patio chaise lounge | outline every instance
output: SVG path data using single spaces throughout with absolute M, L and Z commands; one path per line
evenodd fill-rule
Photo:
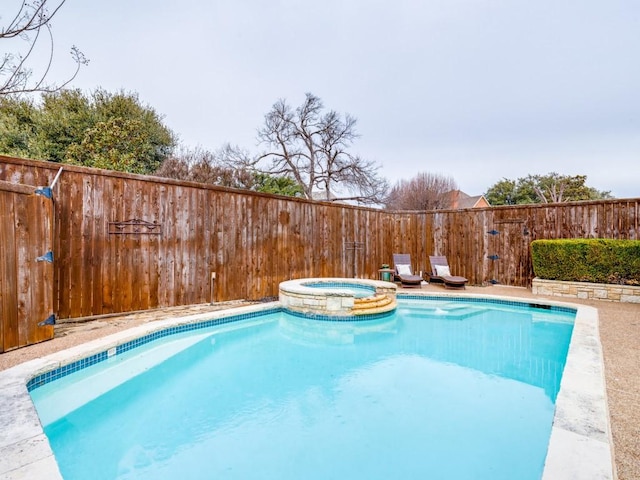
M 431 283 L 442 283 L 445 288 L 460 289 L 464 289 L 466 284 L 469 281 L 464 277 L 452 275 L 448 264 L 446 256 L 429 256 L 432 272 L 429 281 Z
M 421 276 L 412 274 L 411 259 L 409 254 L 393 254 L 395 275 L 395 279 L 400 281 L 402 287 L 415 288 L 420 288 L 423 280 Z

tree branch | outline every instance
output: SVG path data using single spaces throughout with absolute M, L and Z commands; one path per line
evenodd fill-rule
M 0 29 L 0 39 L 9 40 L 15 38 L 20 38 L 26 42 L 28 46 L 24 55 L 17 53 L 8 53 L 4 55 L 0 68 L 0 77 L 5 75 L 6 79 L 0 86 L 0 95 L 20 94 L 38 92 L 52 93 L 61 90 L 75 79 L 83 65 L 87 65 L 88 61 L 82 52 L 74 45 L 71 49 L 71 56 L 76 65 L 75 72 L 65 81 L 59 85 L 45 83 L 52 67 L 54 55 L 54 41 L 50 22 L 67 0 L 60 0 L 54 8 L 52 14 L 48 13 L 47 7 L 49 0 L 35 0 L 31 2 L 23 2 L 15 16 L 7 26 Z M 27 67 L 28 61 L 32 54 L 39 39 L 42 28 L 46 28 L 49 35 L 49 57 L 43 73 L 32 84 L 28 83 L 33 74 L 33 70 Z

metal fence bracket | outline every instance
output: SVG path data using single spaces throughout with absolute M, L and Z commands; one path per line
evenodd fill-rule
M 37 195 L 41 195 L 49 199 L 53 199 L 53 189 L 55 185 L 59 179 L 63 169 L 63 167 L 60 167 L 53 181 L 50 186 L 39 187 L 33 192 Z
M 43 262 L 53 263 L 54 261 L 53 253 L 54 252 L 50 251 L 45 254 L 36 258 L 36 262 L 40 262 L 45 261 Z
M 40 195 L 46 197 L 44 198 L 52 199 L 53 195 L 52 193 L 52 189 L 48 186 L 44 187 L 37 187 L 34 193 L 37 195 Z
M 56 315 L 54 314 L 52 314 L 43 321 L 38 323 L 38 327 L 39 326 L 56 325 Z

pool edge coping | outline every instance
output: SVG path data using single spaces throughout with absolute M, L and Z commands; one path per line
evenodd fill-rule
M 598 326 L 598 308 L 567 302 L 526 298 L 462 293 L 398 292 L 398 299 L 408 296 L 447 298 L 478 298 L 500 300 L 517 303 L 552 305 L 576 309 L 576 316 L 567 359 L 558 395 L 542 480 L 585 479 L 613 480 L 615 476 L 609 412 L 607 402 L 603 355 Z M 160 320 L 135 327 L 21 364 L 0 372 L 0 401 L 6 407 L 0 413 L 0 479 L 37 478 L 62 479 L 56 460 L 43 429 L 27 388 L 27 382 L 39 374 L 152 333 L 178 325 L 201 322 L 205 320 L 265 311 L 280 307 L 279 301 Z

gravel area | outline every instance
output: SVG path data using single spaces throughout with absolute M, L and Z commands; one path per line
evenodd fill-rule
M 556 297 L 539 297 L 560 301 L 585 304 L 598 308 L 601 340 L 603 348 L 608 402 L 614 448 L 615 463 L 619 480 L 631 480 L 640 479 L 640 304 L 625 304 L 601 301 L 587 301 Z M 212 305 L 207 304 L 184 307 L 168 308 L 130 314 L 97 318 L 81 322 L 67 322 L 56 325 L 54 339 L 49 341 L 0 354 L 0 370 L 80 344 L 148 322 L 172 316 L 182 316 L 244 305 L 248 303 L 239 301 Z M 486 287 L 467 287 L 466 293 L 534 298 L 529 289 L 511 287 L 490 286 Z M 444 292 L 442 286 L 423 286 L 423 291 Z

